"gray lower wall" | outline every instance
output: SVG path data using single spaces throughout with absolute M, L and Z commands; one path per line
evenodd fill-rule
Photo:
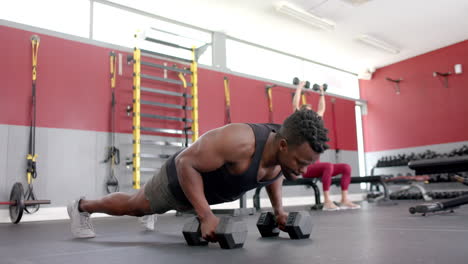
M 90 198 L 97 198 L 106 194 L 105 183 L 110 171 L 110 163 L 104 163 L 111 140 L 110 133 L 77 130 L 46 128 L 36 128 L 36 145 L 38 177 L 33 183 L 35 193 L 38 199 L 50 199 L 53 207 L 66 205 L 68 200 L 83 196 Z M 17 181 L 22 182 L 26 189 L 27 184 L 26 175 L 26 156 L 28 151 L 29 127 L 6 125 L 0 125 L 0 200 L 8 200 L 12 185 Z M 116 134 L 116 145 L 121 151 L 121 163 L 116 167 L 115 172 L 120 184 L 120 190 L 126 192 L 136 192 L 132 187 L 132 176 L 131 169 L 124 165 L 126 158 L 132 159 L 132 134 Z M 171 147 L 148 147 L 142 146 L 142 152 L 169 154 L 173 153 L 178 149 Z M 141 165 L 148 167 L 159 168 L 164 160 L 143 160 Z M 142 173 L 141 179 L 144 183 L 151 177 L 153 173 Z M 161 137 L 142 137 L 144 138 L 161 139 Z M 169 141 L 179 141 L 176 139 L 169 139 Z
M 110 163 L 102 163 L 106 157 L 108 148 L 111 143 L 111 134 L 102 132 L 48 128 L 36 128 L 36 145 L 38 178 L 33 182 L 34 190 L 38 199 L 50 199 L 52 203 L 50 207 L 64 206 L 70 200 L 82 196 L 89 198 L 97 198 L 106 194 L 105 183 L 110 171 Z M 26 189 L 26 156 L 28 151 L 29 127 L 8 125 L 0 125 L 0 200 L 8 200 L 11 187 L 17 181 L 22 182 Z M 131 167 L 127 168 L 125 164 L 126 159 L 132 159 L 132 134 L 116 134 L 116 145 L 120 150 L 121 162 L 115 170 L 120 186 L 120 191 L 132 193 L 136 191 L 132 188 L 132 178 Z M 353 175 L 358 175 L 358 159 L 357 152 L 341 151 L 339 155 L 339 162 L 348 163 L 352 167 Z M 283 189 L 283 197 L 293 197 L 304 196 L 306 200 L 313 195 L 312 189 L 308 189 L 301 187 L 287 187 Z M 173 154 L 178 148 L 162 146 L 153 146 L 143 145 L 141 153 L 166 154 Z M 165 160 L 142 159 L 142 167 L 153 168 L 156 172 Z M 333 150 L 328 150 L 321 157 L 321 162 L 335 162 L 335 154 Z M 151 136 L 143 136 L 142 139 L 164 140 L 181 142 L 181 139 Z M 142 184 L 147 181 L 153 176 L 154 172 L 141 174 Z M 359 185 L 353 186 L 350 191 L 359 191 Z M 338 187 L 332 187 L 332 193 L 340 191 Z M 246 195 L 250 198 L 253 194 L 253 190 Z M 266 196 L 265 192 L 262 192 L 262 197 Z
M 9 199 L 9 189 L 11 188 L 11 184 L 7 183 L 7 167 L 8 161 L 7 163 L 8 151 L 8 126 L 4 125 L 0 125 L 0 200 L 4 201 L 5 200 Z

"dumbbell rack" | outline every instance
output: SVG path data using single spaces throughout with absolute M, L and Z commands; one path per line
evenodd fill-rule
M 405 186 L 401 186 L 398 190 L 392 191 L 388 194 L 388 198 L 391 200 L 395 200 L 392 198 L 401 194 L 410 192 L 413 190 L 420 194 L 422 198 L 426 201 L 431 201 L 432 199 L 425 188 L 418 183 L 420 182 L 410 182 Z M 381 191 L 380 190 L 379 186 L 374 184 L 375 183 L 371 183 L 370 189 L 371 193 L 374 189 L 374 187 L 377 191 Z M 374 166 L 371 170 L 371 175 L 374 176 L 375 174 L 375 169 L 383 168 L 387 168 L 388 167 L 378 166 Z M 387 178 L 392 178 L 393 176 L 391 175 Z M 395 166 L 390 166 L 393 167 L 397 167 Z
M 133 105 L 127 110 L 132 112 L 133 148 L 132 160 L 131 164 L 133 167 L 133 189 L 140 189 L 141 185 L 141 172 L 154 172 L 154 169 L 141 167 L 141 159 L 167 159 L 170 155 L 160 155 L 141 153 L 141 144 L 160 146 L 165 146 L 179 148 L 187 147 L 189 143 L 188 136 L 190 134 L 192 143 L 199 137 L 198 110 L 198 74 L 197 55 L 198 49 L 195 47 L 185 47 L 172 43 L 148 37 L 143 37 L 143 40 L 191 52 L 191 59 L 186 59 L 144 49 L 134 48 L 133 56 L 129 56 L 127 60 L 133 63 Z M 153 133 L 171 135 L 185 135 L 185 144 L 178 144 L 174 142 L 165 142 L 150 140 L 142 140 L 141 135 L 142 131 Z M 183 129 L 170 129 L 166 128 L 141 126 L 141 118 L 169 120 L 183 122 Z M 177 117 L 141 112 L 141 105 L 147 105 L 173 109 L 179 109 L 184 110 L 184 117 Z M 185 105 L 171 104 L 146 100 L 142 100 L 141 91 L 164 96 L 169 96 L 182 97 Z M 142 80 L 148 80 L 173 84 L 180 85 L 185 89 L 182 93 L 146 87 L 141 87 Z M 187 64 L 190 64 L 190 69 L 180 68 L 176 66 L 172 66 L 162 65 L 142 60 L 142 56 L 159 58 L 163 58 Z M 160 69 L 177 73 L 180 80 L 160 77 L 142 73 L 142 66 L 145 68 Z M 191 76 L 190 83 L 185 80 L 184 73 Z M 192 118 L 188 118 L 187 111 L 191 111 Z M 190 87 L 190 93 L 187 93 L 187 87 Z M 188 105 L 188 100 L 191 100 L 191 106 Z M 136 33 L 135 38 L 139 37 Z

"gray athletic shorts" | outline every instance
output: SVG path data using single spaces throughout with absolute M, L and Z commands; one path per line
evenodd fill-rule
M 166 166 L 166 162 L 161 168 L 159 172 L 154 175 L 144 186 L 144 191 L 146 199 L 150 202 L 152 213 L 157 214 L 162 214 L 170 210 L 176 210 L 181 212 L 186 211 L 193 209 L 193 207 L 180 202 L 176 200 L 169 188 L 169 184 Z

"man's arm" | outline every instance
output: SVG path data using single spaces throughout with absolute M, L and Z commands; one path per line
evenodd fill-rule
M 276 180 L 271 184 L 267 186 L 266 187 L 267 192 L 274 211 L 274 213 L 277 219 L 280 229 L 284 231 L 285 226 L 287 217 L 286 211 L 285 213 L 282 203 L 282 189 L 283 177 L 278 177 L 280 178 Z
M 252 156 L 255 148 L 255 141 L 252 129 L 244 124 L 234 124 L 210 131 L 198 139 L 191 147 L 180 153 L 176 160 L 176 167 L 180 185 L 184 193 L 194 208 L 201 222 L 202 228 L 202 236 L 209 241 L 215 241 L 214 231 L 220 220 L 214 216 L 211 210 L 204 194 L 203 181 L 201 173 L 216 170 L 228 162 L 235 162 Z
M 293 112 L 300 109 L 300 102 L 302 94 L 302 90 L 305 85 L 305 83 L 306 82 L 302 81 L 296 86 L 296 89 L 295 93 L 293 97 Z
M 324 87 L 320 86 L 320 95 L 318 104 L 317 113 L 319 116 L 323 118 L 324 112 L 325 114 L 326 106 L 324 92 L 323 88 Z

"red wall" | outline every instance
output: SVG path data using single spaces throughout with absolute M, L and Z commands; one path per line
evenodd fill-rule
M 108 50 L 101 48 L 45 35 L 37 34 L 41 37 L 38 56 L 37 91 L 37 127 L 55 127 L 75 129 L 108 131 L 109 106 L 104 102 L 110 102 L 110 95 L 105 87 L 109 87 L 108 75 Z M 30 37 L 35 33 L 0 26 L 0 50 L 1 54 L 0 67 L 0 82 L 1 86 L 0 105 L 0 124 L 29 125 L 30 119 L 32 65 L 31 61 L 32 53 Z
M 365 151 L 378 151 L 462 141 L 468 140 L 468 73 L 468 40 L 376 70 L 371 81 L 360 80 L 361 95 L 363 99 L 368 101 L 368 114 L 363 118 L 364 127 Z M 448 88 L 444 87 L 442 77 L 433 77 L 433 72 L 454 72 L 454 64 L 462 64 L 464 68 L 464 73 L 458 75 L 454 74 L 448 77 Z M 388 77 L 392 79 L 404 79 L 400 83 L 401 94 L 397 95 L 391 82 L 384 79 Z
M 37 99 L 37 127 L 44 127 L 99 131 L 110 131 L 110 111 L 111 93 L 109 75 L 109 55 L 110 49 L 45 35 L 38 34 L 41 39 L 38 56 Z M 223 80 L 225 76 L 230 79 L 231 99 L 231 122 L 268 122 L 268 108 L 264 82 L 204 69 L 199 69 L 199 116 L 200 134 L 216 127 L 224 125 L 224 91 Z M 36 33 L 0 26 L 1 55 L 0 66 L 0 124 L 21 125 L 28 126 L 30 121 L 31 79 L 31 47 L 30 36 Z M 357 151 L 354 102 L 342 99 L 336 99 L 335 108 L 338 139 L 338 146 L 333 130 L 333 119 L 331 98 L 327 96 L 327 110 L 325 114 L 325 122 L 330 131 L 330 147 L 348 150 Z M 131 133 L 131 117 L 127 116 L 125 109 L 132 101 L 132 64 L 123 63 L 122 75 L 117 75 L 115 92 L 117 101 L 116 116 L 116 132 Z M 273 90 L 274 121 L 280 123 L 292 112 L 291 97 L 292 89 L 276 86 Z M 183 125 L 179 122 L 160 120 L 148 120 L 142 119 L 142 126 L 182 129 Z M 150 112 L 154 114 L 173 116 L 183 116 L 183 111 L 147 106 L 142 106 L 142 112 Z M 143 93 L 143 98 L 165 103 L 183 104 L 182 98 Z M 144 81 L 142 86 L 181 92 L 183 88 L 179 85 L 174 85 L 153 81 Z M 157 76 L 163 76 L 163 69 L 148 69 L 143 67 L 141 72 Z M 318 94 L 308 94 L 307 101 L 315 107 L 318 101 Z M 179 79 L 174 72 L 168 72 L 168 78 Z M 162 64 L 164 61 L 146 58 L 146 60 Z M 116 51 L 123 54 L 125 63 L 126 52 Z M 174 62 L 167 62 L 171 67 Z M 190 76 L 185 77 L 190 81 Z

